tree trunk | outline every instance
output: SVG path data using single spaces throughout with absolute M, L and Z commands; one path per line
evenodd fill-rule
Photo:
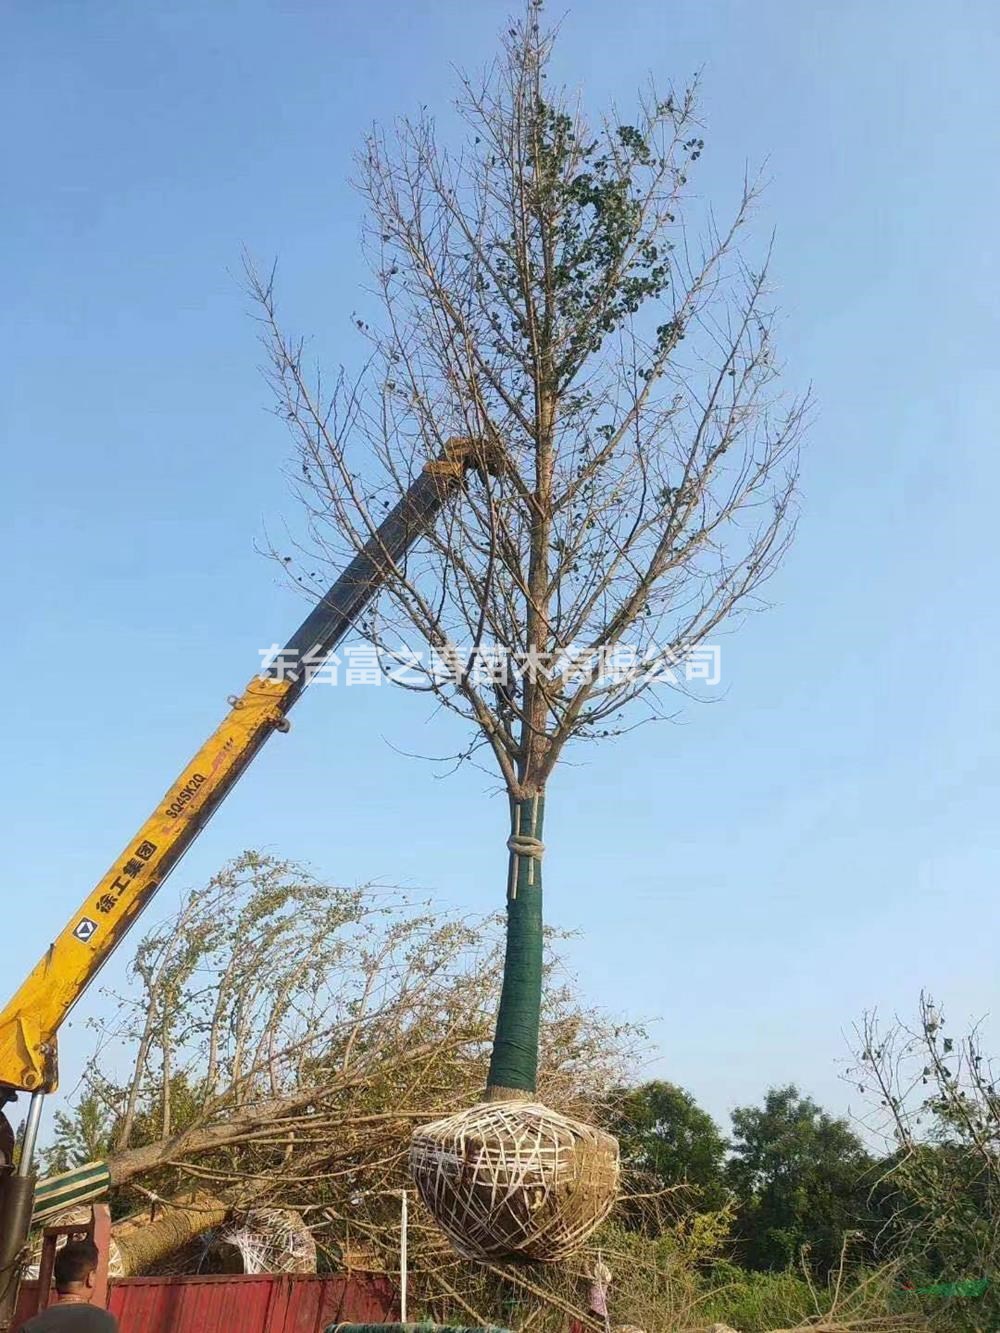
M 127 1222 L 113 1229 L 112 1237 L 120 1255 L 124 1276 L 140 1275 L 151 1266 L 174 1253 L 207 1229 L 218 1226 L 224 1221 L 231 1206 L 209 1195 L 196 1195 L 188 1203 L 166 1206 L 160 1216 L 153 1221 Z
M 540 792 L 531 797 L 511 801 L 511 835 L 507 843 L 510 852 L 507 904 L 506 946 L 502 988 L 486 1094 L 488 1100 L 529 1099 L 536 1090 L 543 962 L 543 929 L 541 859 L 544 848 L 541 840 L 544 812 L 544 792 Z

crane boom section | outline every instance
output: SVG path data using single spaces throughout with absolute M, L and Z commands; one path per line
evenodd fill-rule
M 234 703 L 227 717 L 191 760 L 42 957 L 0 1015 L 0 1082 L 26 1091 L 53 1090 L 57 1081 L 55 1036 L 66 1015 L 190 844 L 275 726 L 282 723 L 293 681 L 256 677 Z
M 430 524 L 473 460 L 473 442 L 458 438 L 447 443 L 444 457 L 427 463 L 404 495 L 297 630 L 283 650 L 280 665 L 251 680 L 242 694 L 230 700 L 231 712 L 191 760 L 0 1013 L 0 1089 L 50 1093 L 57 1087 L 57 1033 L 68 1013 L 274 729 L 287 730 L 286 714 L 315 672 L 382 587 L 386 577 Z

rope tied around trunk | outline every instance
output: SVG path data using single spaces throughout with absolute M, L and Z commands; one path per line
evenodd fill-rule
M 545 845 L 541 840 L 533 836 L 524 834 L 512 834 L 507 841 L 507 847 L 514 855 L 530 857 L 540 861 L 545 851 Z

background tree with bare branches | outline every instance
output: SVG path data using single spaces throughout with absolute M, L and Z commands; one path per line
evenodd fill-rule
M 971 1331 L 1000 1325 L 1000 1293 L 993 1280 L 1000 1264 L 1000 1071 L 985 1049 L 979 1024 L 964 1032 L 952 1032 L 940 1007 L 923 993 L 915 1022 L 880 1020 L 876 1013 L 867 1014 L 855 1028 L 854 1061 L 846 1075 L 864 1097 L 864 1125 L 870 1136 L 884 1145 L 884 1155 L 871 1191 L 882 1221 L 877 1238 L 880 1253 L 898 1256 L 913 1287 L 929 1289 L 939 1298 L 940 1326 Z
M 677 659 L 754 600 L 788 544 L 804 400 L 781 397 L 765 259 L 751 264 L 740 248 L 758 186 L 743 180 L 728 220 L 692 216 L 688 181 L 704 148 L 695 90 L 661 93 L 650 87 L 627 120 L 615 112 L 592 124 L 574 99 L 551 83 L 554 34 L 543 26 L 539 0 L 505 31 L 499 56 L 481 79 L 463 78 L 457 105 L 465 141 L 452 147 L 427 117 L 371 131 L 358 158 L 358 184 L 367 208 L 365 243 L 381 313 L 355 321 L 368 350 L 361 374 L 326 380 L 306 367 L 302 343 L 281 331 L 272 278 L 252 273 L 279 411 L 294 433 L 310 570 L 339 565 L 374 534 L 380 515 L 451 435 L 471 436 L 500 461 L 469 480 L 465 495 L 417 552 L 392 569 L 386 593 L 359 629 L 410 688 L 426 692 L 471 723 L 471 739 L 455 760 L 477 764 L 487 755 L 509 796 L 510 818 L 506 968 L 489 1076 L 489 1095 L 515 1099 L 535 1090 L 542 948 L 541 869 L 544 796 L 557 761 L 571 741 L 602 739 L 667 713 Z

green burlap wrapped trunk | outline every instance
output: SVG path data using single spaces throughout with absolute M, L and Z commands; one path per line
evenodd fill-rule
M 541 795 L 512 803 L 504 976 L 486 1098 L 481 1104 L 415 1130 L 411 1143 L 409 1170 L 421 1197 L 460 1255 L 470 1258 L 554 1262 L 578 1250 L 616 1202 L 620 1176 L 618 1144 L 612 1136 L 549 1109 L 535 1100 L 543 962 L 543 934 L 541 868 L 544 801 Z

